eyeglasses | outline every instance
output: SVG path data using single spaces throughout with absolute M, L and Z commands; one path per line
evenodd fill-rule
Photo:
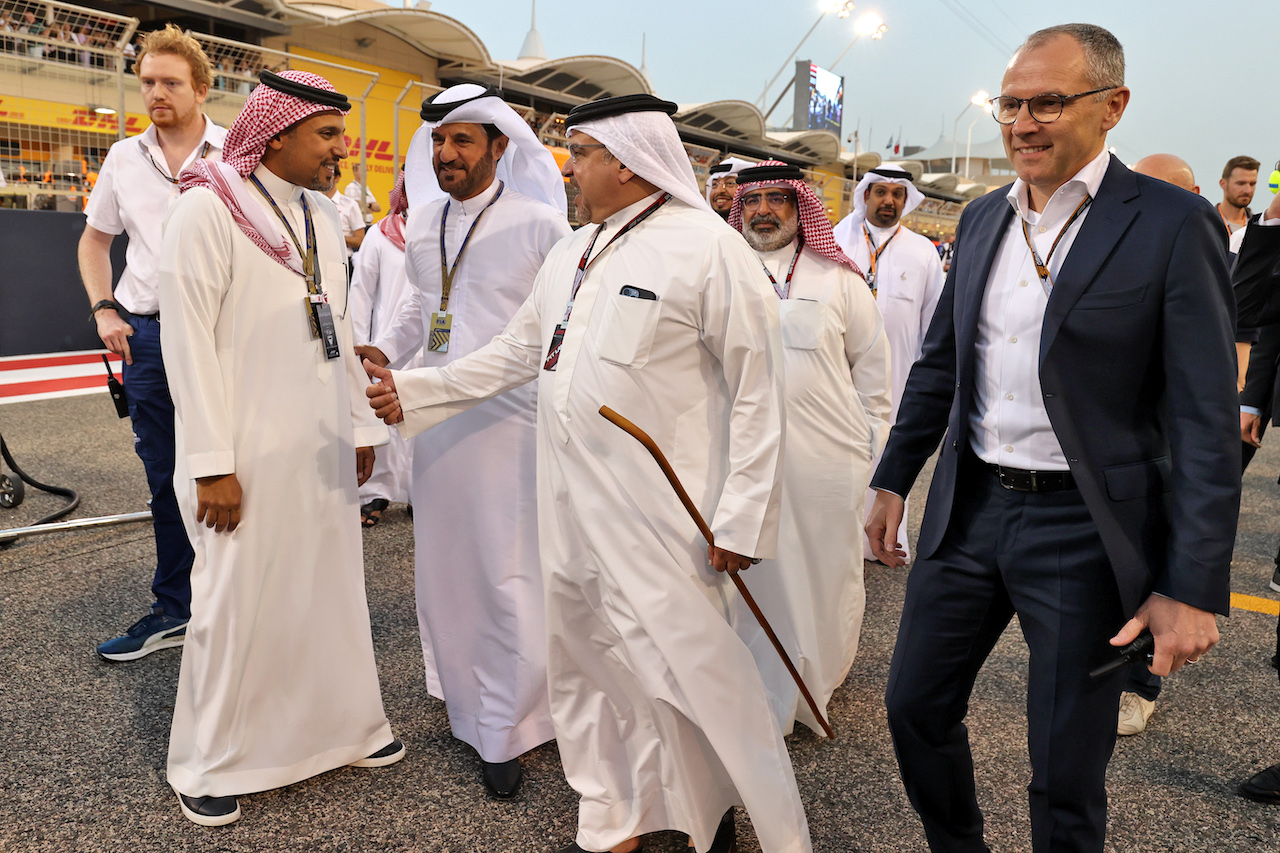
M 1070 95 L 1051 93 L 1039 94 L 1027 99 L 1021 99 L 1009 96 L 998 96 L 989 100 L 993 116 L 998 123 L 1005 125 L 1013 124 L 1016 120 L 1023 104 L 1027 105 L 1031 118 L 1040 123 L 1051 123 L 1061 117 L 1066 103 L 1081 97 L 1109 91 L 1118 87 L 1105 87 Z
M 791 196 L 784 192 L 776 191 L 765 193 L 747 195 L 742 198 L 742 204 L 745 209 L 753 210 L 759 207 L 765 201 L 771 209 L 780 209 L 786 206 L 791 200 Z
M 729 176 L 725 177 L 713 177 L 710 181 L 710 185 L 712 189 L 716 189 L 723 188 L 731 190 L 735 189 L 737 185 L 737 180 L 736 176 Z
M 566 147 L 572 162 L 577 163 L 582 159 L 583 153 L 586 149 L 604 148 L 608 147 L 603 144 L 583 144 L 570 143 Z

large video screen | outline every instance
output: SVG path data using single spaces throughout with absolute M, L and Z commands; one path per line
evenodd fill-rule
M 842 131 L 844 78 L 808 61 L 797 61 L 795 86 L 796 94 L 793 130 L 828 130 L 839 136 Z

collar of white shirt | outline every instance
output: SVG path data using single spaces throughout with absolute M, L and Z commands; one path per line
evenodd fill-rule
M 450 198 L 450 209 L 455 211 L 455 215 L 467 218 L 473 218 L 483 211 L 497 192 L 500 185 L 499 181 L 495 178 L 486 189 L 474 196 L 464 200 Z
M 1104 145 L 1103 150 L 1057 190 L 1046 204 L 1044 210 L 1038 212 L 1031 210 L 1028 197 L 1029 189 L 1027 183 L 1021 178 L 1016 179 L 1007 195 L 1008 201 L 1016 213 L 1030 224 L 1039 224 L 1042 220 L 1050 222 L 1064 220 L 1086 196 L 1095 198 L 1109 165 L 1110 154 Z
M 253 174 L 277 203 L 291 204 L 299 202 L 303 188 L 291 183 L 276 175 L 268 168 L 260 163 L 255 169 Z
M 796 253 L 797 243 L 797 239 L 792 239 L 789 243 L 778 249 L 771 251 L 761 251 L 757 250 L 757 254 L 766 265 L 776 269 L 783 265 L 789 266 Z
M 618 211 L 606 218 L 605 223 L 605 231 L 612 231 L 621 227 L 654 203 L 663 191 L 659 190 L 642 199 Z
M 187 158 L 183 165 L 184 169 L 190 165 L 201 153 L 205 144 L 209 144 L 209 153 L 216 153 L 221 150 L 226 136 L 226 129 L 216 124 L 206 116 L 202 116 L 204 120 L 204 131 L 200 141 Z M 149 151 L 152 157 L 160 168 L 168 168 L 158 137 L 155 124 L 151 124 L 138 137 L 140 144 Z

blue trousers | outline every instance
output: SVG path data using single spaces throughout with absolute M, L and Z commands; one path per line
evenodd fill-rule
M 1092 682 L 1087 672 L 1116 656 L 1108 641 L 1124 622 L 1117 585 L 1096 528 L 1078 490 L 1032 493 L 1006 490 L 970 453 L 959 471 L 953 514 L 940 548 L 912 566 L 886 693 L 889 724 L 907 796 L 920 816 L 932 852 L 987 853 L 965 718 L 976 674 L 1015 613 L 1029 651 L 1027 714 L 1032 779 L 1028 788 L 1034 853 L 1102 853 L 1106 821 L 1105 772 L 1116 741 L 1116 720 L 1122 673 Z
M 157 560 L 151 591 L 168 616 L 189 619 L 191 598 L 190 573 L 194 555 L 179 513 L 173 483 L 175 459 L 175 415 L 162 356 L 158 316 L 140 316 L 124 314 L 123 318 L 133 327 L 134 333 L 129 340 L 133 365 L 123 364 L 122 372 L 134 434 L 135 450 L 143 463 L 151 494 Z

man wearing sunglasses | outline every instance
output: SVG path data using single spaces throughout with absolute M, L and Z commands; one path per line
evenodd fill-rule
M 958 228 L 956 257 L 872 486 L 880 491 L 866 528 L 874 552 L 890 566 L 903 563 L 896 535 L 904 498 L 931 452 L 942 443 L 910 578 L 886 695 L 889 723 L 907 792 L 934 851 L 986 851 L 964 716 L 977 671 L 1015 613 L 1028 648 L 1029 796 L 1033 851 L 1103 851 L 1106 822 L 1105 771 L 1114 746 L 1123 668 L 1097 681 L 1088 675 L 1146 629 L 1154 636 L 1153 673 L 1163 676 L 1204 654 L 1218 639 L 1214 613 L 1227 613 L 1229 568 L 1240 495 L 1232 315 L 1224 229 L 1208 201 L 1127 169 L 1106 151 L 1106 133 L 1118 124 L 1129 101 L 1121 44 L 1108 32 L 1093 25 L 1066 24 L 1035 32 L 1013 56 L 992 106 L 1018 181 L 969 205 Z

